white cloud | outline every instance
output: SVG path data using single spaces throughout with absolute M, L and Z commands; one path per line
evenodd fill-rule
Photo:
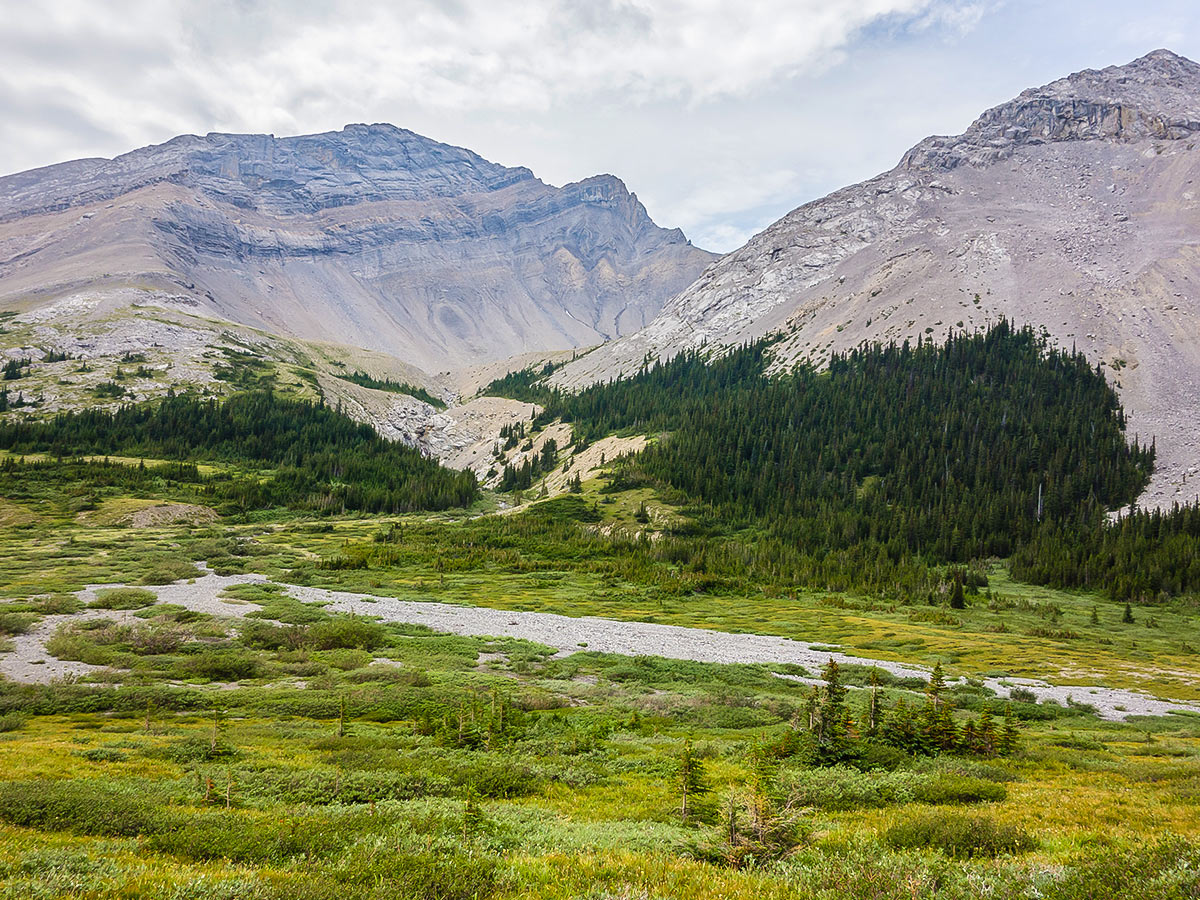
M 761 0 L 740 4 L 709 0 L 527 0 L 521 2 L 408 0 L 392 3 L 297 3 L 278 0 L 54 0 L 40 4 L 0 0 L 5 25 L 0 40 L 9 76 L 2 99 L 23 95 L 70 99 L 83 114 L 102 115 L 130 137 L 173 128 L 289 131 L 332 117 L 345 118 L 391 107 L 414 107 L 434 111 L 540 113 L 605 96 L 636 104 L 666 99 L 694 104 L 747 94 L 778 81 L 827 66 L 862 27 L 889 17 L 924 15 L 946 3 L 935 0 Z
M 238 83 L 265 106 L 286 109 L 294 99 L 368 94 L 452 109 L 504 108 L 538 110 L 593 94 L 618 92 L 637 102 L 669 98 L 692 102 L 744 94 L 762 85 L 825 65 L 862 27 L 889 16 L 915 16 L 940 5 L 932 0 L 760 0 L 738 4 L 715 0 L 532 0 L 522 2 L 405 0 L 386 4 L 314 4 L 298 16 L 292 4 L 213 5 L 207 0 L 173 5 L 180 17 L 165 30 L 192 67 L 205 72 L 208 89 L 222 94 Z M 248 18 L 261 39 L 222 37 Z
M 793 0 L 362 0 L 0 0 L 0 123 L 0 173 L 76 157 L 115 154 L 185 132 L 244 131 L 290 134 L 334 129 L 352 121 L 388 121 L 472 149 L 508 165 L 528 165 L 542 178 L 557 184 L 605 171 L 621 176 L 663 225 L 681 225 L 700 245 L 725 250 L 794 205 L 893 165 L 907 147 L 926 134 L 964 128 L 971 115 L 1027 87 L 1080 67 L 1126 61 L 1132 33 L 1177 35 L 1184 53 L 1200 17 L 1192 0 L 1144 0 L 1134 9 L 1120 0 Z

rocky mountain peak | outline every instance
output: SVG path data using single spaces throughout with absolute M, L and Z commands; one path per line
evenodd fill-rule
M 931 136 L 908 152 L 900 163 L 904 169 L 948 171 L 960 165 L 982 166 L 1009 158 L 1017 146 L 1055 142 L 1098 140 L 1125 142 L 1148 138 L 1172 140 L 1188 137 L 1200 131 L 1200 64 L 1161 48 L 1127 64 L 1078 72 L 1040 87 L 1028 89 L 1010 101 L 987 110 L 960 136 Z
M 61 164 L 0 179 L 0 220 L 49 209 L 63 209 L 118 197 L 154 184 L 176 184 L 237 206 L 277 214 L 309 213 L 353 203 L 390 200 L 417 201 L 493 192 L 518 183 L 538 181 L 527 167 L 510 168 L 491 162 L 469 150 L 442 143 L 390 124 L 351 124 L 340 131 L 281 138 L 268 134 L 230 134 L 184 135 L 113 158 Z
M 639 329 L 714 259 L 675 230 L 659 228 L 619 178 L 602 174 L 560 188 L 542 182 L 527 168 L 494 164 L 475 153 L 392 125 L 359 123 L 331 132 L 282 138 L 267 134 L 186 135 L 110 159 L 81 160 L 0 178 L 0 303 L 69 290 L 120 290 L 129 284 L 150 285 L 185 296 L 191 310 L 283 335 L 343 343 L 384 352 L 431 372 L 532 352 L 590 345 Z

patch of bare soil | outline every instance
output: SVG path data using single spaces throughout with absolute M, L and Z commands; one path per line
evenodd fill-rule
M 184 523 L 196 525 L 210 523 L 218 520 L 219 516 L 213 509 L 204 506 L 181 503 L 170 503 L 143 508 L 124 518 L 124 521 L 136 527 L 149 527 Z

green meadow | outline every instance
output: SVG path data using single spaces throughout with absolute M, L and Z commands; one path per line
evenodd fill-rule
M 1009 756 L 910 754 L 876 747 L 832 766 L 814 757 L 804 716 L 813 688 L 776 677 L 771 667 L 615 657 L 586 651 L 563 657 L 525 641 L 461 637 L 337 614 L 292 600 L 276 585 L 301 584 L 418 600 L 615 618 L 798 637 L 873 658 L 942 665 L 950 676 L 1033 675 L 1057 682 L 1137 687 L 1178 699 L 1194 699 L 1194 636 L 1185 607 L 1138 608 L 1131 625 L 1113 600 L 1015 583 L 998 559 L 962 610 L 797 587 L 782 578 L 747 579 L 727 562 L 756 537 L 744 528 L 705 535 L 706 566 L 687 553 L 695 538 L 649 537 L 642 519 L 680 522 L 687 513 L 646 490 L 614 495 L 605 476 L 585 482 L 580 493 L 498 516 L 479 507 L 427 516 L 314 515 L 280 508 L 136 528 L 130 513 L 167 504 L 204 506 L 196 485 L 172 480 L 166 463 L 146 460 L 151 477 L 135 486 L 87 482 L 71 462 L 3 472 L 0 626 L 10 643 L 48 617 L 82 611 L 77 593 L 90 584 L 134 584 L 100 595 L 84 616 L 60 620 L 47 652 L 102 667 L 74 683 L 0 684 L 0 884 L 11 897 L 447 898 L 668 897 L 1185 897 L 1195 892 L 1200 801 L 1200 719 L 1184 715 L 1106 723 L 1082 708 L 993 700 L 966 681 L 946 696 L 960 723 L 987 706 L 1019 723 L 1018 748 Z M 201 577 L 200 562 L 220 574 L 259 573 L 272 581 L 227 590 L 231 616 L 207 614 L 155 602 L 154 587 Z M 923 685 L 884 678 L 883 705 L 924 703 Z M 869 672 L 847 671 L 849 712 L 857 723 L 865 708 Z M 691 815 L 681 815 L 683 759 L 692 759 L 702 791 Z

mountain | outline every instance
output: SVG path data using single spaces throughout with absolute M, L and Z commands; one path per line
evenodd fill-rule
M 691 245 L 680 231 L 658 228 L 619 179 L 605 174 L 559 188 L 542 183 L 526 168 L 508 168 L 391 125 L 351 125 L 339 132 L 282 138 L 266 135 L 185 135 L 111 159 L 80 160 L 0 178 L 0 308 L 27 310 L 75 296 L 118 296 L 132 289 L 158 295 L 159 302 L 289 337 L 335 342 L 381 351 L 432 373 L 525 353 L 592 345 L 639 329 L 716 257 Z
M 1118 386 L 1132 433 L 1157 440 L 1157 471 L 1141 502 L 1150 506 L 1195 498 L 1200 481 L 1200 187 L 1200 65 L 1162 49 L 1125 66 L 1083 71 L 1023 94 L 982 114 L 962 135 L 922 140 L 889 172 L 799 207 L 706 270 L 697 281 L 669 301 L 656 319 L 638 333 L 605 345 L 555 373 L 554 383 L 570 387 L 634 371 L 647 356 L 667 358 L 688 347 L 727 347 L 770 333 L 782 333 L 776 365 L 825 361 L 831 353 L 869 341 L 944 339 L 952 330 L 977 329 L 1002 317 L 1039 326 L 1062 347 L 1076 346 Z

